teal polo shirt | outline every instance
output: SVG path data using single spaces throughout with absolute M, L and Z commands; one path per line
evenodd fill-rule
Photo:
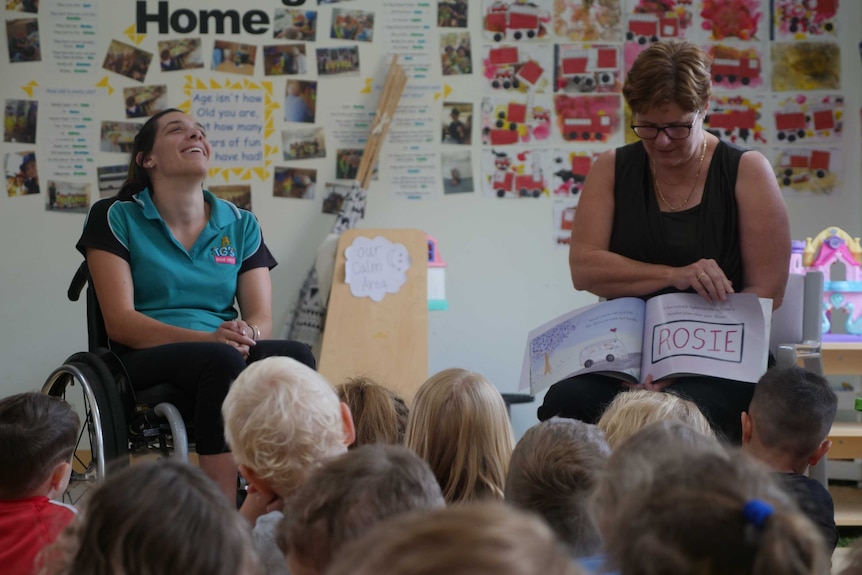
M 86 248 L 101 249 L 119 256 L 129 262 L 134 286 L 134 304 L 137 311 L 169 325 L 203 331 L 215 331 L 222 322 L 235 319 L 239 314 L 234 306 L 238 277 L 241 273 L 259 267 L 273 268 L 277 263 L 264 243 L 260 226 L 254 215 L 214 196 L 211 192 L 203 190 L 205 200 L 211 207 L 209 221 L 192 248 L 188 251 L 175 239 L 153 203 L 150 191 L 146 189 L 126 201 L 111 198 L 98 201 L 90 209 L 81 238 L 76 246 L 86 257 Z

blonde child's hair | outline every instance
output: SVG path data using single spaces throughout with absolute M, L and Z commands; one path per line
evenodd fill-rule
M 404 400 L 393 391 L 367 377 L 359 376 L 347 380 L 336 387 L 336 392 L 340 400 L 349 406 L 353 418 L 356 432 L 356 441 L 349 447 L 352 449 L 369 443 L 403 444 L 405 435 L 409 409 Z
M 707 436 L 715 437 L 715 433 L 704 416 L 695 403 L 671 393 L 646 390 L 632 390 L 619 393 L 603 413 L 597 425 L 604 433 L 609 446 L 613 449 L 646 426 L 657 421 L 666 420 L 679 421 Z
M 285 357 L 269 357 L 253 363 L 242 372 L 233 383 L 222 407 L 226 439 L 238 464 L 248 467 L 278 494 L 284 497 L 289 496 L 301 483 L 306 473 L 325 459 L 343 450 L 346 446 L 340 402 L 331 385 L 320 374 L 298 361 Z
M 484 575 L 579 575 L 584 572 L 573 562 L 548 526 L 535 516 L 515 509 L 500 502 L 487 501 L 424 512 L 402 515 L 383 522 L 359 539 L 347 544 L 340 552 L 326 575 Z
M 610 529 L 606 542 L 608 567 L 626 575 L 645 575 L 659 573 L 673 573 L 677 575 L 696 575 L 704 573 L 767 575 L 829 575 L 830 558 L 819 532 L 794 504 L 791 497 L 765 467 L 741 453 L 732 453 L 730 457 L 710 451 L 697 453 L 688 451 L 681 454 L 656 471 L 653 482 L 632 493 Z
M 502 499 L 505 480 L 514 444 L 514 438 L 505 403 L 498 390 L 481 375 L 462 369 L 447 369 L 436 374 L 421 385 L 414 399 L 406 432 L 406 445 L 429 463 L 441 487 L 447 503 L 463 503 L 485 498 Z

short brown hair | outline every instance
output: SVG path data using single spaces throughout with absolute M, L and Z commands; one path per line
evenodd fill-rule
M 383 522 L 362 537 L 345 546 L 326 575 L 457 575 L 576 575 L 584 572 L 571 560 L 548 526 L 535 516 L 515 509 L 500 502 L 491 501 L 445 508 L 423 513 L 409 513 Z
M 599 552 L 601 537 L 590 507 L 590 501 L 611 451 L 602 432 L 595 426 L 577 420 L 554 417 L 527 430 L 514 449 L 505 486 L 506 501 L 526 510 L 539 514 L 571 550 L 575 556 L 582 557 L 593 555 Z
M 382 444 L 367 444 L 329 461 L 310 475 L 303 485 L 286 503 L 285 516 L 279 528 L 279 545 L 285 553 L 293 555 L 299 563 L 320 573 L 324 572 L 344 544 L 359 537 L 382 520 L 408 512 L 444 507 L 445 502 L 435 477 L 427 463 L 406 447 Z
M 708 54 L 696 45 L 685 40 L 657 41 L 639 54 L 628 73 L 623 88 L 623 96 L 634 114 L 641 113 L 673 103 L 689 113 L 702 109 L 707 105 L 711 92 L 710 60 Z
M 70 461 L 75 449 L 80 422 L 79 416 L 67 402 L 57 397 L 35 392 L 28 392 L 10 396 L 0 400 L 0 470 L 0 499 L 16 499 L 31 496 L 36 489 L 46 481 L 53 469 L 58 463 Z

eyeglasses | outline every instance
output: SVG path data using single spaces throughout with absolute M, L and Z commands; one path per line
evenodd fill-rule
M 652 140 L 657 138 L 659 133 L 663 131 L 670 139 L 679 140 L 688 138 L 701 110 L 697 110 L 690 124 L 686 125 L 671 125 L 662 127 L 647 125 L 631 125 L 631 128 L 638 137 L 645 140 Z

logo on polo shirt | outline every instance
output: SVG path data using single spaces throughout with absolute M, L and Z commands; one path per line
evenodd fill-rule
M 236 250 L 232 247 L 228 236 L 223 236 L 221 239 L 221 246 L 212 248 L 212 252 L 216 263 L 235 265 L 236 261 Z

